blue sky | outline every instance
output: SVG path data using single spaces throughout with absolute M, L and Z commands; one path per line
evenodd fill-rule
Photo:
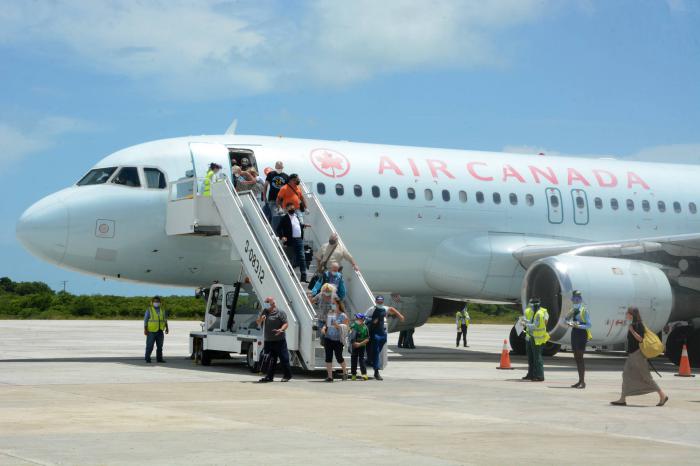
M 182 135 L 222 133 L 235 116 L 239 133 L 472 149 L 588 155 L 601 154 L 649 160 L 700 163 L 700 6 L 699 0 L 618 0 L 382 1 L 202 1 L 98 2 L 42 1 L 4 3 L 0 13 L 0 275 L 18 280 L 43 280 L 56 289 L 64 279 L 73 293 L 165 294 L 176 290 L 108 281 L 63 270 L 30 257 L 14 238 L 15 221 L 32 202 L 74 182 L 96 161 L 117 149 L 145 141 Z

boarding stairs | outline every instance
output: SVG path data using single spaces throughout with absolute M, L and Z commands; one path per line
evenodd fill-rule
M 259 202 L 250 191 L 237 193 L 226 177 L 211 184 L 211 196 L 200 196 L 201 184 L 195 177 L 176 181 L 171 184 L 166 228 L 169 235 L 184 235 L 227 236 L 232 246 L 230 259 L 241 262 L 242 268 L 259 300 L 272 295 L 280 309 L 287 313 L 289 324 L 286 334 L 287 342 L 293 360 L 304 369 L 311 370 L 324 368 L 324 352 L 314 327 L 316 323 L 316 312 L 307 295 L 306 284 L 300 282 L 279 240 L 264 215 Z M 320 202 L 308 189 L 304 188 L 308 211 L 304 223 L 312 226 L 304 230 L 305 242 L 320 247 L 336 229 Z M 373 305 L 374 301 L 372 294 L 361 274 L 348 265 L 343 271 L 347 292 L 345 303 L 350 319 L 356 312 L 364 312 Z M 192 188 L 183 189 L 177 185 L 190 183 Z M 313 274 L 314 266 L 309 269 L 309 278 Z

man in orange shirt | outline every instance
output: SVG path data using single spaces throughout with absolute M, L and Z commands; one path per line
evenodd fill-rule
M 304 199 L 302 191 L 299 185 L 301 181 L 300 180 L 298 174 L 291 174 L 287 183 L 279 191 L 277 195 L 276 204 L 279 209 L 285 209 L 289 204 L 293 205 L 300 220 L 303 220 L 303 214 L 306 210 L 306 203 Z

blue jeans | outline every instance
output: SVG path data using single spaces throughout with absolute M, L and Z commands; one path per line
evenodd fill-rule
M 374 368 L 375 372 L 379 370 L 381 365 L 381 352 L 383 347 L 387 341 L 387 335 L 386 334 L 382 335 L 372 335 L 370 343 L 372 346 L 372 365 Z
M 300 270 L 302 282 L 306 280 L 306 262 L 304 253 L 303 242 L 303 238 L 288 238 L 288 244 L 292 251 L 292 257 L 295 258 L 295 262 L 292 266 L 298 266 Z
M 155 344 L 157 348 L 156 352 L 156 356 L 158 361 L 163 361 L 163 355 L 164 332 L 162 330 L 155 332 L 149 332 L 146 338 L 146 343 L 145 360 L 150 363 L 151 359 L 151 355 Z

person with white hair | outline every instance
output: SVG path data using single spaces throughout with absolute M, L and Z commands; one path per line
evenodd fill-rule
M 318 273 L 321 274 L 327 269 L 328 265 L 334 262 L 341 264 L 341 261 L 345 260 L 350 263 L 355 270 L 359 271 L 358 265 L 345 247 L 339 240 L 337 233 L 332 233 L 329 238 L 328 242 L 322 245 L 317 252 L 316 256 Z M 339 270 L 343 270 L 341 266 Z

